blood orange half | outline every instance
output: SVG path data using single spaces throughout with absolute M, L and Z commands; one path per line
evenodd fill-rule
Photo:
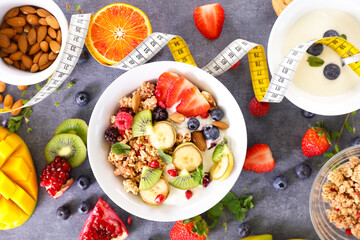
M 119 62 L 141 43 L 145 38 L 151 34 L 152 30 L 148 17 L 139 9 L 130 5 L 122 3 L 114 3 L 103 8 L 96 13 L 91 19 L 86 40 L 86 45 L 93 57 L 101 63 L 105 65 L 113 65 Z

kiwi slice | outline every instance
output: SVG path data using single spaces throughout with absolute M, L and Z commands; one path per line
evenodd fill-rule
M 196 182 L 189 173 L 186 169 L 185 169 L 181 171 L 179 176 L 175 177 L 172 179 L 171 179 L 169 183 L 174 187 L 179 189 L 186 190 L 192 189 L 198 186 L 200 182 Z
M 49 142 L 45 148 L 45 157 L 48 163 L 52 162 L 55 157 L 59 156 L 64 158 L 68 161 L 72 168 L 76 167 L 83 163 L 86 158 L 86 147 L 80 137 L 74 134 L 58 134 L 53 137 Z
M 144 166 L 142 172 L 140 183 L 139 190 L 149 190 L 156 185 L 156 184 L 159 180 L 162 174 L 162 170 L 158 169 L 156 169 L 146 166 Z
M 133 120 L 132 129 L 132 133 L 133 137 L 138 137 L 144 135 L 149 135 L 153 132 L 152 119 L 152 114 L 150 110 L 145 110 L 136 114 Z
M 220 143 L 218 144 L 214 150 L 212 157 L 213 162 L 217 162 L 222 159 L 225 155 L 228 155 L 230 151 L 228 145 L 227 146 L 227 141 L 224 137 L 224 140 Z
M 85 121 L 81 119 L 68 119 L 64 121 L 55 129 L 54 135 L 57 135 L 63 133 L 69 133 L 78 135 L 81 138 L 85 145 L 87 144 L 87 135 L 88 127 Z

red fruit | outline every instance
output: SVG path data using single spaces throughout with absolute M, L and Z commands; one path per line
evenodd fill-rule
M 176 108 L 177 111 L 187 117 L 195 117 L 202 114 L 206 113 L 209 110 L 210 106 L 208 102 L 207 101 L 196 87 L 186 90 L 184 94 L 179 105 Z
M 349 229 L 345 229 L 345 233 L 350 236 L 352 236 L 353 235 L 351 231 L 351 229 L 347 228 Z
M 129 225 L 131 225 L 132 217 L 130 215 L 127 220 L 127 225 L 131 226 Z
M 167 171 L 170 176 L 174 177 L 178 176 L 178 172 L 177 169 L 171 169 Z
M 311 157 L 323 154 L 327 151 L 329 147 L 331 142 L 330 139 L 328 132 L 322 127 L 310 127 L 305 134 L 302 139 L 302 150 L 303 154 L 307 157 Z
M 97 203 L 87 219 L 80 234 L 79 239 L 80 240 L 114 239 L 121 240 L 126 238 L 129 234 L 127 229 L 120 217 L 116 213 L 101 197 Z
M 209 116 L 210 115 L 209 112 L 207 112 L 205 113 L 200 115 L 201 118 L 203 119 L 207 119 Z
M 70 187 L 74 180 L 73 178 L 70 178 L 71 167 L 65 159 L 59 157 L 55 157 L 54 161 L 48 164 L 42 171 L 40 178 L 41 181 L 40 186 L 45 188 L 49 195 L 55 199 L 59 197 Z
M 155 202 L 158 203 L 160 203 L 164 201 L 165 200 L 165 196 L 162 194 L 161 194 L 157 195 L 157 197 L 155 198 Z
M 165 103 L 160 101 L 159 103 L 158 101 L 158 106 L 160 106 L 162 108 L 166 108 L 166 107 Z
M 207 238 L 209 230 L 206 222 L 200 217 L 202 216 L 197 216 L 195 217 L 187 220 L 181 221 L 177 221 L 174 225 L 170 232 L 170 239 L 173 240 L 204 240 Z M 195 223 L 197 226 L 197 228 L 194 227 Z
M 196 27 L 205 38 L 210 39 L 216 39 L 220 36 L 222 29 L 225 17 L 224 10 L 220 4 L 216 3 L 215 4 L 211 4 L 200 6 L 196 8 L 195 8 L 193 16 L 194 17 L 195 25 Z
M 189 200 L 193 195 L 192 191 L 191 190 L 187 190 L 185 193 L 186 198 Z
M 235 69 L 239 66 L 240 62 L 239 60 L 237 63 L 236 63 L 231 67 L 229 68 L 231 69 Z
M 159 162 L 155 160 L 152 160 L 148 165 L 149 167 L 154 168 L 158 168 L 159 166 Z
M 115 120 L 115 125 L 121 130 L 126 130 L 131 128 L 133 121 L 133 116 L 126 112 L 119 112 L 116 117 Z
M 270 107 L 269 103 L 264 102 L 260 102 L 255 98 L 253 98 L 250 103 L 249 106 L 249 110 L 251 114 L 255 117 L 260 117 L 266 115 L 269 111 Z
M 243 169 L 247 171 L 253 171 L 257 173 L 269 172 L 273 169 L 275 165 L 275 161 L 273 157 L 272 158 L 272 153 L 268 145 L 264 144 L 255 144 L 247 150 L 246 158 L 244 164 Z
M 160 102 L 163 104 L 167 103 L 166 102 L 167 93 L 169 88 L 174 81 L 180 78 L 180 77 L 178 74 L 170 72 L 165 72 L 161 74 L 157 82 L 157 84 L 155 94 L 160 107 Z M 162 107 L 165 108 L 165 107 L 166 106 Z
M 185 91 L 195 86 L 189 81 L 183 77 L 180 77 L 180 78 L 174 81 L 169 88 L 167 93 L 166 102 L 166 106 L 167 108 L 171 108 L 174 104 L 180 101 Z

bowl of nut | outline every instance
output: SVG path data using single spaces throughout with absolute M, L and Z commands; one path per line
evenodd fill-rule
M 0 66 L 1 76 L 0 81 L 15 85 L 31 85 L 42 81 L 48 78 L 56 69 L 59 63 L 64 50 L 68 31 L 68 24 L 65 16 L 57 4 L 50 0 L 45 1 L 39 0 L 14 0 L 10 1 L 0 1 Z

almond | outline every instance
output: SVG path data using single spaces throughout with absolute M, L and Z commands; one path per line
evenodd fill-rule
M 203 91 L 201 92 L 204 97 L 210 105 L 210 106 L 215 107 L 216 105 L 216 103 L 212 95 L 206 91 Z
M 133 95 L 131 103 L 132 103 L 132 108 L 135 113 L 136 113 L 140 105 L 140 96 L 138 92 L 135 92 Z
M 61 30 L 58 30 L 57 33 L 56 40 L 60 45 L 62 41 L 62 35 Z
M 49 27 L 48 30 L 48 34 L 51 38 L 55 39 L 57 35 L 56 29 L 55 31 L 52 27 Z
M 48 24 L 46 20 L 46 18 L 40 18 L 39 20 L 39 24 L 45 26 L 49 25 Z
M 11 39 L 15 42 L 18 42 L 19 37 L 20 39 L 21 34 L 17 34 Z
M 33 64 L 30 70 L 32 73 L 37 72 L 39 69 L 39 65 L 37 64 Z
M 24 106 L 23 105 L 23 101 L 24 100 L 20 99 L 19 100 L 15 102 L 11 108 L 12 109 L 17 109 L 17 110 L 10 111 L 12 112 L 10 113 L 14 116 L 15 116 L 21 113 L 22 109 L 20 107 Z M 18 109 L 19 107 L 21 109 Z
M 20 9 L 17 7 L 15 8 L 13 8 L 9 10 L 6 14 L 4 18 L 6 20 L 10 18 L 12 18 L 18 16 L 19 12 Z
M 185 116 L 179 113 L 174 113 L 169 116 L 169 117 L 172 121 L 177 123 L 181 123 L 185 121 Z
M 13 62 L 13 66 L 18 69 L 20 69 L 20 65 L 18 60 L 14 60 Z
M 24 54 L 20 51 L 16 51 L 18 52 L 12 53 L 9 57 L 10 59 L 16 61 L 21 60 L 21 56 Z
M 27 23 L 24 27 L 23 31 L 25 32 L 23 33 L 28 33 L 30 31 L 31 27 L 31 25 Z
M 51 43 L 49 43 L 51 51 L 55 53 L 59 53 L 60 49 L 60 44 L 57 42 L 53 40 L 51 41 L 49 42 Z
M 26 90 L 24 89 L 28 88 L 29 85 L 18 85 L 17 88 L 21 91 Z
M 49 62 L 44 65 L 40 67 L 40 71 L 41 71 L 49 67 L 54 61 L 47 61 Z
M 49 60 L 48 57 L 49 54 L 47 53 L 45 53 L 41 55 L 39 59 L 38 65 L 41 67 L 47 63 L 48 63 Z
M 203 135 L 200 131 L 195 131 L 191 133 L 192 140 L 195 145 L 202 151 L 206 151 L 207 150 L 207 146 L 206 141 Z
M 36 11 L 39 16 L 44 18 L 51 15 L 51 13 L 44 9 L 40 8 L 38 9 L 36 10 L 38 11 Z
M 51 37 L 47 36 L 46 35 L 45 40 L 46 42 L 50 43 L 53 39 Z
M 2 51 L 1 50 L 0 56 L 3 58 L 9 56 L 9 54 Z
M 0 33 L 0 47 L 3 48 L 8 48 L 10 45 L 10 40 L 7 36 L 7 35 Z
M 37 64 L 38 63 L 40 58 L 43 53 L 44 52 L 40 51 L 34 56 L 33 61 L 34 65 L 36 63 Z
M 28 14 L 30 15 L 27 15 L 26 19 L 29 24 L 34 25 L 39 25 L 39 18 L 38 16 L 33 14 Z
M 13 27 L 23 27 L 26 23 L 26 21 L 24 17 L 13 17 L 8 19 L 7 18 L 6 23 Z
M 14 43 L 10 43 L 9 47 L 5 48 L 2 48 L 2 52 L 3 51 L 6 53 L 13 53 L 17 51 L 18 49 L 18 45 Z
M 2 101 L 4 100 L 2 95 L 0 93 L 0 103 L 4 102 Z
M 7 28 L 12 27 L 4 21 L 3 21 L 1 25 L 0 24 L 0 29 L 1 29 Z
M 33 55 L 37 53 L 40 49 L 40 44 L 38 43 L 36 43 L 32 46 L 31 47 L 29 51 L 29 55 Z
M 6 35 L 9 39 L 13 38 L 16 34 L 16 30 L 12 28 L 5 28 L 0 30 L 0 34 L 2 34 Z
M 22 60 L 20 63 L 20 69 L 24 71 L 28 69 L 27 68 L 24 64 Z
M 24 14 L 35 14 L 37 12 L 36 9 L 30 6 L 24 6 L 20 8 L 20 11 Z
M 49 46 L 48 42 L 44 41 L 43 40 L 40 44 L 40 47 L 43 52 L 48 52 L 49 48 Z
M 60 27 L 58 22 L 54 16 L 51 15 L 46 17 L 46 22 L 47 20 L 48 25 L 51 25 L 49 26 L 55 29 L 59 29 Z
M 225 122 L 219 121 L 215 121 L 214 120 L 213 125 L 222 130 L 228 129 L 229 127 Z
M 1 81 L 0 82 L 0 93 L 4 92 L 6 89 L 6 83 Z
M 56 54 L 52 52 L 50 52 L 49 56 L 49 60 L 55 60 L 56 59 L 58 54 Z
M 37 36 L 36 31 L 34 28 L 32 28 L 29 30 L 28 37 L 28 41 L 30 45 L 31 45 L 35 44 L 37 40 Z
M 12 105 L 13 107 L 13 101 L 14 103 L 13 97 L 9 94 L 8 93 L 5 97 L 4 102 L 4 109 L 11 109 Z
M 37 42 L 39 43 L 44 40 L 47 34 L 47 27 L 45 26 L 40 26 L 37 31 Z
M 22 55 L 22 62 L 27 69 L 28 69 L 29 67 L 30 69 L 33 64 L 32 60 L 29 56 L 25 55 Z
M 13 64 L 13 60 L 12 60 L 9 58 L 5 58 L 3 59 L 7 64 L 12 65 Z
M 26 54 L 28 47 L 28 41 L 25 35 L 21 35 L 18 41 L 18 46 L 20 50 L 23 54 Z
M 23 32 L 23 27 L 14 27 L 14 28 L 18 34 L 22 34 Z

